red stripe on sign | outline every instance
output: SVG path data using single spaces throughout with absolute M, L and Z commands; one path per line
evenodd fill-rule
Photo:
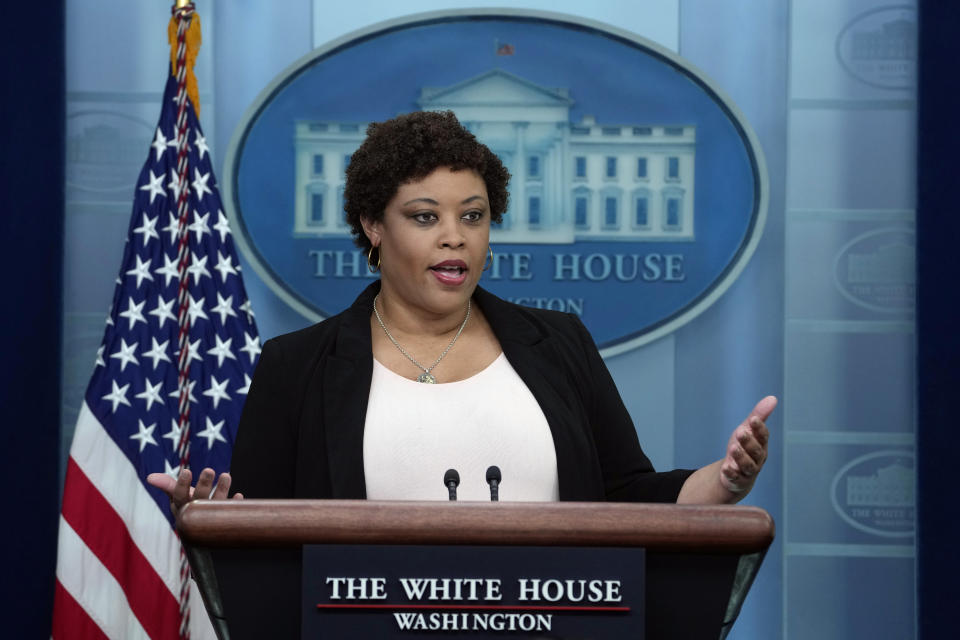
M 177 638 L 179 625 L 179 607 L 176 599 L 131 538 L 125 523 L 110 504 L 90 481 L 73 459 L 69 457 L 65 482 L 62 516 L 118 582 L 125 594 L 131 610 L 151 638 Z
M 479 610 L 502 611 L 546 611 L 569 612 L 630 612 L 630 607 L 624 606 L 599 606 L 551 605 L 469 605 L 415 604 L 326 604 L 322 603 L 316 605 L 316 609 L 405 609 L 428 610 Z
M 53 625 L 50 636 L 55 640 L 65 639 L 94 640 L 108 640 L 108 638 L 80 605 L 57 580 L 55 584 Z

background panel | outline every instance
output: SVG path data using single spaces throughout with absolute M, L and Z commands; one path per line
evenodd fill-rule
M 859 326 L 852 332 L 790 330 L 786 347 L 787 371 L 784 411 L 784 420 L 791 431 L 811 430 L 816 431 L 914 433 L 915 408 L 915 335 L 910 331 L 869 333 Z
M 786 510 L 788 556 L 791 546 L 799 543 L 829 545 L 858 545 L 851 553 L 865 555 L 877 553 L 871 546 L 913 546 L 915 527 L 915 466 L 912 446 L 858 445 L 826 443 L 792 442 L 787 455 L 788 484 L 795 488 Z
M 794 557 L 788 559 L 788 589 L 791 596 L 787 610 L 785 638 L 791 640 L 847 640 L 863 638 L 905 639 L 914 637 L 914 562 L 912 558 L 868 558 Z
M 787 282 L 786 316 L 790 319 L 845 321 L 912 321 L 915 304 L 915 236 L 911 212 L 863 211 L 831 211 L 827 212 L 792 212 L 788 217 L 788 238 L 786 273 Z
M 788 155 L 788 209 L 912 209 L 915 204 L 915 113 L 912 109 L 890 110 L 855 109 L 792 109 L 790 116 Z
M 886 0 L 803 0 L 791 4 L 791 19 L 793 30 L 791 53 L 791 95 L 794 100 L 913 100 L 916 80 L 917 19 L 916 2 L 909 0 L 894 1 Z

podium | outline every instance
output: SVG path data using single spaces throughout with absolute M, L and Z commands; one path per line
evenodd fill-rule
M 177 525 L 193 571 L 218 638 L 235 640 L 249 637 L 298 638 L 303 605 L 300 596 L 302 551 L 305 545 L 386 545 L 516 547 L 643 548 L 645 552 L 645 637 L 649 640 L 665 638 L 725 638 L 732 626 L 774 535 L 774 523 L 767 512 L 757 507 L 615 503 L 387 502 L 346 500 L 203 500 L 189 503 L 179 514 Z

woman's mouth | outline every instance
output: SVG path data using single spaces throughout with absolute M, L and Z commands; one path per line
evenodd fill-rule
M 467 266 L 463 261 L 457 260 L 447 260 L 431 266 L 429 268 L 434 275 L 441 283 L 445 284 L 456 285 L 461 284 L 466 280 Z

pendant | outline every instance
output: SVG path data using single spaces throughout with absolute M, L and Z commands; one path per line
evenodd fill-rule
M 421 383 L 432 384 L 437 384 L 437 380 L 432 374 L 428 372 L 424 372 L 418 376 L 417 381 Z

